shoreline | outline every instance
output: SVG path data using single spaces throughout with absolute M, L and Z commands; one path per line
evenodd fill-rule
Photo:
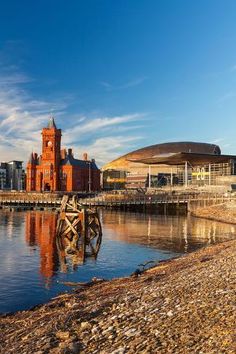
M 213 353 L 235 353 L 235 341 L 234 315 L 235 309 L 235 287 L 236 261 L 236 239 L 205 247 L 186 255 L 166 261 L 145 271 L 139 276 L 133 276 L 85 285 L 74 291 L 60 295 L 45 304 L 36 306 L 33 309 L 0 316 L 1 333 L 0 352 L 16 353 L 92 353 L 119 353 L 156 352 L 160 353 L 173 352 L 178 348 L 178 353 L 192 352 Z
M 236 353 L 236 335 L 234 314 L 236 309 L 236 294 L 235 290 L 236 280 L 236 240 L 229 240 L 219 243 L 205 246 L 193 252 L 166 260 L 140 273 L 142 274 L 108 280 L 99 280 L 81 284 L 43 304 L 36 305 L 31 309 L 0 315 L 0 353 L 32 353 L 43 354 L 92 353 L 116 354 L 129 353 L 151 353 L 156 352 L 165 354 L 169 352 L 188 353 Z M 191 213 L 193 216 L 236 225 L 236 205 L 231 202 L 198 209 Z

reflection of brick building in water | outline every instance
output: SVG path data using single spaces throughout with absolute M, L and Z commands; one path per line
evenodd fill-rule
M 52 277 L 55 270 L 57 269 L 58 265 L 55 237 L 57 217 L 57 215 L 53 213 L 29 212 L 26 215 L 26 220 L 25 237 L 26 241 L 30 246 L 37 245 L 40 250 L 40 272 L 43 276 L 48 278 Z
M 72 149 L 64 150 L 66 149 L 61 150 L 61 129 L 57 129 L 53 116 L 51 117 L 48 124 L 47 128 L 43 128 L 42 133 L 42 155 L 38 156 L 36 153 L 32 153 L 27 165 L 27 177 L 26 190 L 39 192 L 44 191 L 95 191 L 100 189 L 100 171 L 97 167 L 94 159 L 88 161 L 87 154 L 84 154 L 84 159 L 82 160 L 75 159 L 72 152 Z

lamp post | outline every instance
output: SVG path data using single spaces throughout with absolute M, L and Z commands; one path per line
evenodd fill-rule
M 185 187 L 188 187 L 188 163 L 186 160 L 185 165 Z
M 91 193 L 91 161 L 88 162 L 89 166 L 89 177 L 88 181 L 89 193 Z
M 151 165 L 149 165 L 149 174 L 148 187 L 151 188 Z

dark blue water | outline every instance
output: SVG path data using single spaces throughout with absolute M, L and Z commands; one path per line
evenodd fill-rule
M 103 234 L 102 245 L 97 260 L 91 259 L 86 259 L 85 264 L 81 265 L 73 259 L 67 259 L 67 264 L 62 264 L 55 243 L 55 236 L 56 214 L 49 212 L 12 212 L 0 211 L 0 282 L 1 286 L 0 297 L 0 313 L 26 309 L 46 301 L 62 292 L 72 290 L 63 282 L 80 282 L 89 281 L 93 277 L 109 279 L 129 275 L 137 268 L 139 264 L 150 260 L 155 261 L 166 259 L 192 251 L 204 245 L 234 238 L 236 230 L 235 226 L 183 216 L 166 216 L 102 211 L 101 215 Z

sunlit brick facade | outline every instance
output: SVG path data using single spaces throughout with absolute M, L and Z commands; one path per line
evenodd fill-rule
M 27 171 L 26 190 L 39 192 L 50 191 L 63 191 L 67 192 L 78 191 L 96 191 L 100 189 L 100 171 L 97 167 L 94 159 L 88 161 L 87 154 L 84 154 L 83 160 L 75 159 L 72 152 L 72 149 L 65 149 L 61 150 L 61 129 L 57 129 L 53 116 L 51 117 L 47 127 L 42 129 L 42 153 L 39 157 L 37 153 L 32 153 L 27 165 Z

